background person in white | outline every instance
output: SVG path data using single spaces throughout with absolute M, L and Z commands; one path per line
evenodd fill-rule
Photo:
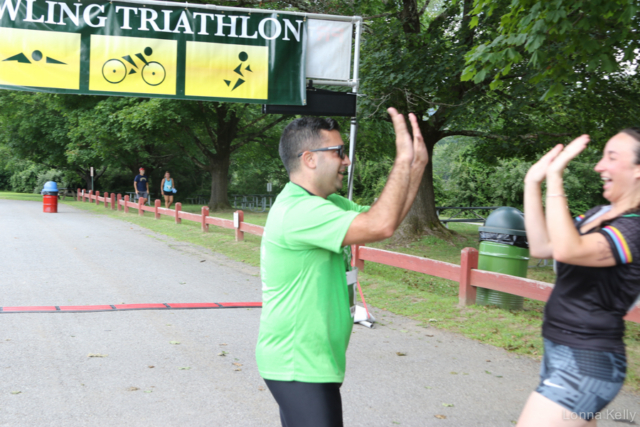
M 403 116 L 394 109 L 389 109 L 396 133 L 396 158 L 386 185 L 378 201 L 368 210 L 334 193 L 341 189 L 346 169 L 350 163 L 336 122 L 332 119 L 304 118 L 295 120 L 285 128 L 280 144 L 280 154 L 291 181 L 279 195 L 269 213 L 261 247 L 261 269 L 263 285 L 263 308 L 256 354 L 259 370 L 279 405 L 282 425 L 286 427 L 338 427 L 343 425 L 340 387 L 344 379 L 346 349 L 353 324 L 349 302 L 342 248 L 347 245 L 369 243 L 391 237 L 411 207 L 428 161 L 428 155 L 415 116 L 410 114 L 414 138 L 409 133 Z

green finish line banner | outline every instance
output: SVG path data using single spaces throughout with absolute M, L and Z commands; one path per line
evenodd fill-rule
M 59 93 L 148 97 L 290 105 L 305 105 L 305 70 L 307 23 L 304 17 L 279 12 L 269 13 L 248 13 L 161 4 L 155 5 L 119 2 L 20 0 L 0 0 L 0 88 Z

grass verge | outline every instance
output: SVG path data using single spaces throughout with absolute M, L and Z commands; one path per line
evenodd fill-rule
M 458 309 L 458 283 L 397 268 L 368 262 L 360 277 L 363 290 L 369 304 L 419 321 L 426 325 L 458 333 L 475 340 L 503 348 L 514 353 L 540 358 L 543 352 L 542 339 L 540 333 L 543 315 L 544 303 L 525 299 L 523 311 L 509 311 L 490 306 L 472 306 Z M 199 245 L 254 266 L 259 266 L 260 237 L 245 234 L 245 242 L 235 242 L 233 230 L 223 229 L 211 225 L 209 233 L 201 233 L 199 223 L 185 221 L 180 225 L 175 224 L 173 218 L 163 216 L 160 220 L 155 220 L 151 213 L 146 212 L 144 217 L 138 216 L 135 208 L 126 214 L 88 203 L 62 202 L 77 208 L 127 221 L 179 240 Z M 450 227 L 462 236 L 459 242 L 452 244 L 433 237 L 426 237 L 407 246 L 393 246 L 384 241 L 370 246 L 460 264 L 460 250 L 465 247 L 479 247 L 477 225 L 452 223 Z M 640 392 L 640 324 L 626 321 L 627 329 L 625 338 L 629 366 L 625 389 Z M 553 283 L 555 276 L 551 267 L 533 267 L 540 261 L 532 258 L 528 272 L 529 278 Z M 265 225 L 267 214 L 245 212 L 245 221 L 253 224 Z M 233 219 L 233 211 L 213 213 L 217 217 Z M 183 205 L 183 211 L 200 212 L 200 206 Z M 35 200 L 24 196 L 38 196 L 18 194 L 16 198 L 23 200 Z M 0 198 L 14 198 L 5 193 L 0 193 Z

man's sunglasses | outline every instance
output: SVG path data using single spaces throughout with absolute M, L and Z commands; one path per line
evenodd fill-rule
M 344 160 L 345 156 L 345 145 L 341 145 L 337 146 L 327 147 L 323 148 L 310 150 L 304 150 L 309 152 L 330 151 L 337 151 L 338 156 L 343 160 Z M 297 157 L 301 157 L 304 153 L 305 152 L 300 152 Z

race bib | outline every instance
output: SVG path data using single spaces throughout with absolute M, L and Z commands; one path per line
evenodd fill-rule
M 355 291 L 356 289 L 358 269 L 356 267 L 351 271 L 346 271 L 346 279 L 348 291 L 348 295 L 350 308 L 350 312 L 352 319 L 355 315 Z

